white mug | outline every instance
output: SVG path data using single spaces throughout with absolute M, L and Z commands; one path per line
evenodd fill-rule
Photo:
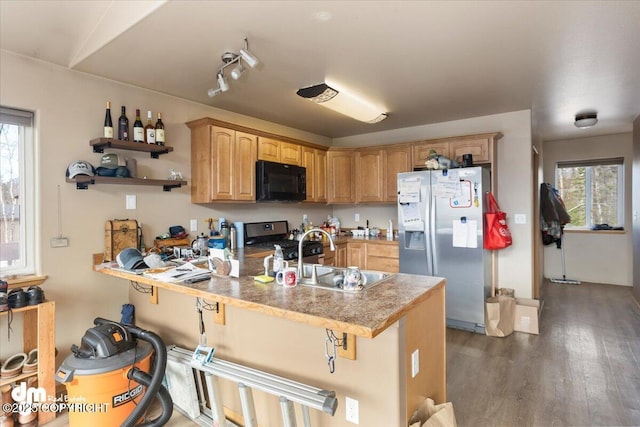
M 276 281 L 277 283 L 286 287 L 292 287 L 296 286 L 298 281 L 297 272 L 297 268 L 286 268 L 276 273 Z

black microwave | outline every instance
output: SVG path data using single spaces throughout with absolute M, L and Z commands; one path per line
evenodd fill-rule
M 287 164 L 258 160 L 256 163 L 256 201 L 302 201 L 306 200 L 306 168 Z

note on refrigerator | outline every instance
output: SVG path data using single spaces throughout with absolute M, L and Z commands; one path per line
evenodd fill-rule
M 459 220 L 453 220 L 453 241 L 452 243 L 453 247 L 473 248 L 477 248 L 477 235 L 478 229 L 476 220 L 467 220 L 463 221 L 458 219 Z
M 404 228 L 408 231 L 419 231 L 424 229 L 424 223 L 421 215 L 420 206 L 418 203 L 400 203 L 399 206 L 400 214 Z
M 414 178 L 404 178 L 399 181 L 399 192 L 398 199 L 399 203 L 416 203 L 420 201 L 420 187 L 421 183 L 420 178 L 416 177 Z
M 436 183 L 433 190 L 435 197 L 444 198 L 451 198 L 459 196 L 461 193 L 460 179 L 458 170 L 452 169 L 454 170 L 440 171 L 434 171 L 437 175 Z

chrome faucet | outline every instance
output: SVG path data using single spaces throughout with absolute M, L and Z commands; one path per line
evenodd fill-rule
M 297 275 L 300 280 L 304 278 L 303 273 L 304 273 L 303 262 L 303 250 L 302 248 L 304 239 L 310 234 L 315 232 L 319 232 L 324 234 L 328 237 L 330 244 L 330 249 L 335 252 L 335 245 L 333 240 L 330 234 L 324 230 L 318 228 L 314 228 L 307 231 L 301 236 L 299 240 L 298 255 L 298 264 Z

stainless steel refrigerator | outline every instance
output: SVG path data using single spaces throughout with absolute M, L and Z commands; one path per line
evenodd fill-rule
M 446 308 L 447 326 L 485 334 L 484 301 L 491 293 L 491 252 L 483 249 L 483 229 L 484 193 L 489 190 L 490 182 L 489 171 L 479 167 L 398 173 L 398 215 L 400 272 L 414 274 L 446 277 Z

